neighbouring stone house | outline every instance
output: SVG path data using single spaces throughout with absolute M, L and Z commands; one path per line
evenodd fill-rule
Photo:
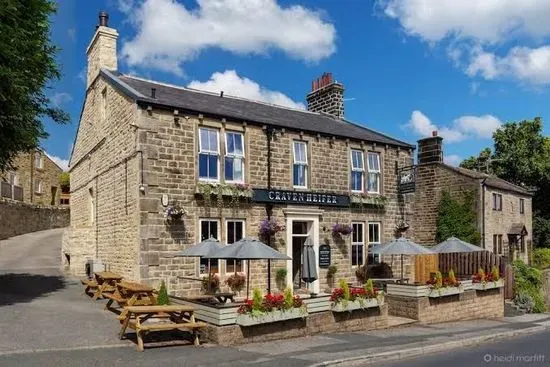
M 117 71 L 116 30 L 108 27 L 106 15 L 102 13 L 99 25 L 87 50 L 88 64 L 86 97 L 70 164 L 71 182 L 71 225 L 64 237 L 63 257 L 72 274 L 84 274 L 86 260 L 97 259 L 126 277 L 156 285 L 165 279 L 171 293 L 182 295 L 198 291 L 201 285 L 196 279 L 206 275 L 206 260 L 177 257 L 178 252 L 211 236 L 228 245 L 244 236 L 258 237 L 260 222 L 269 216 L 285 226 L 285 230 L 264 240 L 295 260 L 272 263 L 271 280 L 274 289 L 276 269 L 287 268 L 286 285 L 300 287 L 299 272 L 302 247 L 307 238 L 312 240 L 316 253 L 330 249 L 331 264 L 338 266 L 337 279 L 355 280 L 354 269 L 367 261 L 368 246 L 390 240 L 410 215 L 410 195 L 398 195 L 398 169 L 412 164 L 414 146 L 343 119 L 343 86 L 327 74 L 314 81 L 312 90 L 307 97 L 309 112 L 229 96 L 198 91 L 122 74 Z M 212 269 L 223 281 L 227 274 L 244 271 L 250 265 L 252 286 L 265 288 L 267 284 L 267 261 L 254 261 L 247 264 L 230 261 L 212 261 Z M 327 288 L 327 268 L 318 263 L 319 279 L 309 287 L 318 292 Z M 166 209 L 177 206 L 184 208 L 186 212 L 179 222 L 165 219 Z M 349 236 L 334 236 L 331 229 L 334 224 L 350 225 L 355 232 Z
M 1 197 L 33 204 L 56 206 L 60 204 L 60 178 L 63 170 L 41 150 L 39 149 L 30 153 L 22 153 L 17 156 L 14 161 L 14 169 L 7 171 L 0 175 Z
M 478 231 L 481 235 L 481 241 L 480 246 L 499 255 L 505 256 L 511 260 L 519 258 L 527 262 L 530 249 L 532 245 L 532 194 L 524 188 L 512 184 L 494 176 L 458 167 L 454 167 L 443 163 L 443 139 L 434 132 L 433 136 L 418 141 L 418 155 L 417 159 L 415 191 L 413 209 L 414 214 L 411 226 L 414 230 L 414 235 L 417 242 L 428 246 L 436 243 L 438 206 L 444 191 L 448 191 L 454 199 L 463 200 L 465 194 L 469 193 L 474 196 L 474 210 L 476 214 Z

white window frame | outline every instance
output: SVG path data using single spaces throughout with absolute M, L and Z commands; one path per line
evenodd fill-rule
M 366 258 L 365 257 L 365 247 L 366 243 L 365 238 L 366 238 L 365 229 L 365 223 L 363 222 L 351 222 L 352 230 L 356 224 L 362 226 L 362 241 L 358 242 L 353 242 L 353 237 L 354 233 L 351 234 L 351 249 L 350 253 L 351 257 L 351 264 L 352 268 L 364 266 Z M 353 246 L 361 246 L 362 258 L 362 263 L 360 264 L 358 263 L 354 265 L 353 262 Z
M 34 186 L 35 193 L 40 194 L 44 193 L 43 192 L 42 189 L 43 189 L 42 185 L 42 181 L 38 179 L 35 179 Z
M 229 222 L 240 222 L 242 225 L 242 237 L 245 238 L 246 236 L 246 220 L 244 219 L 226 219 L 225 222 L 225 245 L 229 245 L 228 242 L 228 236 Z M 235 273 L 233 272 L 227 272 L 227 263 L 228 261 L 232 261 L 235 263 L 232 265 L 236 266 L 236 260 L 226 260 L 225 263 L 225 274 L 229 274 L 230 275 Z M 236 273 L 241 274 L 246 273 L 246 261 L 241 259 L 242 263 L 242 271 Z
M 19 186 L 19 178 L 18 174 L 12 171 L 8 173 L 8 179 L 10 184 L 14 186 Z
M 519 210 L 520 214 L 525 214 L 525 200 L 522 198 L 520 198 L 519 201 Z
M 292 179 L 292 183 L 294 188 L 305 189 L 309 188 L 308 187 L 308 144 L 306 141 L 302 141 L 294 140 L 293 143 L 293 156 Z M 294 165 L 301 165 L 305 167 L 304 172 L 304 186 L 294 184 Z M 296 145 L 304 145 L 305 149 L 304 150 L 305 161 L 298 161 L 296 158 Z
M 42 153 L 41 152 L 37 152 L 36 154 L 35 161 L 35 168 L 39 169 L 43 169 L 44 167 L 44 158 Z
M 502 194 L 497 193 L 493 193 L 492 196 L 493 203 L 492 204 L 492 209 L 496 211 L 502 211 Z M 498 202 L 498 206 L 497 204 Z
M 367 227 L 367 241 L 368 245 L 367 249 L 369 249 L 374 246 L 378 245 L 382 243 L 382 234 L 381 230 L 382 226 L 381 222 L 368 222 Z M 370 234 L 370 229 L 371 225 L 379 227 L 378 228 L 378 241 L 371 241 Z M 380 263 L 380 255 L 378 255 L 378 260 L 377 262 L 376 260 L 377 256 L 375 253 L 374 255 L 374 259 L 375 259 L 374 263 Z M 367 253 L 367 259 L 368 257 L 368 251 Z
M 199 227 L 197 232 L 198 234 L 198 243 L 202 242 L 202 223 L 205 222 L 216 222 L 218 227 L 217 240 L 221 242 L 221 230 L 222 232 L 221 224 L 221 220 L 218 218 L 200 218 L 199 221 Z M 198 261 L 198 267 L 197 272 L 199 277 L 200 276 L 208 275 L 208 270 L 207 268 L 205 273 L 201 273 L 200 268 L 200 258 Z M 218 272 L 214 273 L 215 274 L 219 275 L 221 270 L 220 267 L 221 263 L 219 259 L 215 259 L 218 261 Z M 211 262 L 216 260 L 212 259 Z M 206 239 L 209 238 L 208 236 Z
M 364 191 L 365 175 L 365 168 L 364 153 L 362 150 L 356 149 L 352 149 L 350 152 L 350 161 L 351 167 L 350 182 L 350 186 L 351 192 L 359 192 L 359 193 Z M 360 172 L 361 174 L 361 186 L 360 190 L 355 190 L 351 188 L 353 180 L 352 181 L 353 172 Z M 359 153 L 361 158 L 362 164 L 362 168 L 360 168 L 354 167 L 353 162 L 353 156 L 354 152 L 355 152 Z
M 219 136 L 220 132 L 219 129 L 203 127 L 201 127 L 197 130 L 199 131 L 198 135 L 199 147 L 199 153 L 197 165 L 199 169 L 198 172 L 198 176 L 200 181 L 211 182 L 220 182 L 220 141 Z M 200 154 L 213 155 L 217 155 L 217 177 L 216 179 L 200 177 Z M 201 130 L 213 131 L 216 132 L 217 149 L 216 151 L 212 150 L 203 150 L 201 139 Z
M 224 182 L 233 183 L 244 183 L 245 179 L 245 146 L 244 135 L 242 132 L 232 131 L 226 131 L 224 135 L 225 135 L 225 158 L 230 157 L 234 159 L 239 158 L 241 159 L 242 169 L 242 180 L 227 180 Z M 241 137 L 242 147 L 242 154 L 229 153 L 228 150 L 229 145 L 228 142 L 228 134 L 238 135 Z M 224 181 L 225 179 L 225 170 L 224 172 Z M 224 163 L 224 169 L 225 167 L 225 161 Z
M 381 167 L 380 153 L 376 152 L 367 152 L 367 173 L 366 177 L 367 183 L 367 187 L 368 193 L 379 194 L 380 194 L 381 178 L 381 172 L 380 165 Z M 368 190 L 370 185 L 369 186 L 370 174 L 375 174 L 378 176 L 377 183 L 377 187 L 376 191 L 374 191 Z M 370 167 L 370 161 L 369 157 L 374 154 L 377 158 L 378 164 L 378 169 L 376 170 Z

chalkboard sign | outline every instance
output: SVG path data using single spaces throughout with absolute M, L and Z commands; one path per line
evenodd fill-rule
M 331 248 L 329 245 L 325 244 L 319 246 L 319 267 L 322 268 L 328 268 L 331 264 Z

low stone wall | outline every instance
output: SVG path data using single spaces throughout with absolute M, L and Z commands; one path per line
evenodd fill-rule
M 386 295 L 386 298 L 390 315 L 405 317 L 417 320 L 421 323 L 427 324 L 447 322 L 462 320 L 504 317 L 504 292 L 502 287 L 483 291 L 467 290 L 457 295 L 448 296 L 436 298 L 422 297 L 409 297 L 390 295 Z
M 63 208 L 43 206 L 8 200 L 0 199 L 0 240 L 27 233 L 56 228 L 61 228 L 69 225 L 70 216 L 70 212 L 68 208 Z
M 244 327 L 237 325 L 218 326 L 210 325 L 204 332 L 202 336 L 205 340 L 224 346 L 249 343 L 309 336 L 314 334 L 330 332 L 357 331 L 363 331 L 387 328 L 388 323 L 387 319 L 388 311 L 388 306 L 385 304 L 380 307 L 363 310 L 356 310 L 349 312 L 334 313 L 329 311 L 310 314 L 304 318 L 289 320 L 273 323 Z
M 543 291 L 545 299 L 545 303 L 548 308 L 550 308 L 550 269 L 547 269 L 543 271 Z

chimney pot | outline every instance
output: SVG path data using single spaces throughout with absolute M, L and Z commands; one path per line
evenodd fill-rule
M 432 132 L 432 137 L 437 137 L 438 136 L 438 132 L 435 130 L 433 131 Z
M 99 26 L 108 27 L 108 23 L 109 17 L 108 13 L 104 11 L 101 11 L 99 14 Z
M 156 99 L 156 88 L 151 88 L 151 97 L 154 99 Z
M 220 93 L 220 97 L 222 97 L 222 99 L 224 95 L 224 91 L 221 91 Z

